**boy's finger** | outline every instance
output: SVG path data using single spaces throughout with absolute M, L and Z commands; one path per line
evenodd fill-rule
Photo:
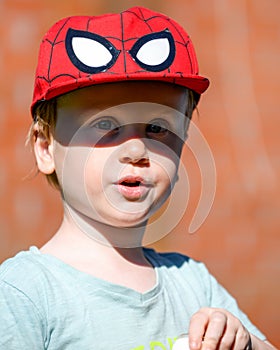
M 193 315 L 190 321 L 189 330 L 189 345 L 191 350 L 201 349 L 202 340 L 204 336 L 208 322 L 208 315 L 200 311 L 199 311 Z
M 252 350 L 252 344 L 250 335 L 248 331 L 247 331 L 244 327 L 239 329 L 236 335 L 235 343 L 239 345 L 237 346 L 240 346 L 240 348 L 248 350 Z
M 236 334 L 233 330 L 228 330 L 223 336 L 220 344 L 219 347 L 220 350 L 232 349 L 234 347 L 232 347 L 235 342 Z
M 223 313 L 218 311 L 214 311 L 209 317 L 209 322 L 206 331 L 204 335 L 204 340 L 203 344 L 202 349 L 216 349 L 221 340 L 226 329 L 227 323 L 227 316 Z

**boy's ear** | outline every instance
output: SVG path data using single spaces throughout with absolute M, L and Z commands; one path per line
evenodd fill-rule
M 189 116 L 186 113 L 185 117 L 184 128 L 184 140 L 186 141 L 188 138 L 188 133 L 190 125 L 191 120 Z
M 36 159 L 37 164 L 39 171 L 47 175 L 52 174 L 55 170 L 55 166 L 53 154 L 53 139 L 51 135 L 48 139 L 44 134 L 44 133 L 39 131 L 35 129 L 34 138 L 35 136 L 34 145 L 34 151 Z

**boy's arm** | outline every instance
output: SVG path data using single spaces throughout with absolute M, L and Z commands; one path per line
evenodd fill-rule
M 213 308 L 203 308 L 196 312 L 191 319 L 189 329 L 189 342 L 191 350 L 198 350 L 200 349 L 211 350 L 219 349 L 223 350 L 230 349 L 253 350 L 268 350 L 275 349 L 269 342 L 261 340 L 255 336 L 249 333 L 240 320 L 229 312 L 223 309 Z
M 24 350 L 37 349 L 35 350 L 45 349 L 42 322 L 38 311 L 36 307 L 28 297 L 21 291 L 5 282 L 1 281 L 0 284 L 0 349 L 19 349 Z
M 260 349 L 275 349 L 266 339 L 265 335 L 260 332 L 240 309 L 235 299 L 217 281 L 208 271 L 204 264 L 199 263 L 199 274 L 202 278 L 203 288 L 206 292 L 208 302 L 205 308 L 200 309 L 191 319 L 189 330 L 189 338 L 192 343 L 191 350 L 197 350 L 196 343 L 202 344 L 202 337 L 204 340 L 202 349 L 217 349 L 217 337 L 223 346 L 218 347 L 221 350 L 227 349 L 242 350 L 250 350 L 249 338 L 252 344 L 251 349 L 255 350 Z M 237 346 L 230 347 L 226 344 L 230 343 L 233 344 L 232 338 Z M 214 347 L 209 343 L 214 342 Z M 212 332 L 215 334 L 212 340 Z

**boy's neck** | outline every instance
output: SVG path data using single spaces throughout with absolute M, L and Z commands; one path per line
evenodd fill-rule
M 81 271 L 107 281 L 128 287 L 142 293 L 152 288 L 156 282 L 155 271 L 149 262 L 145 257 L 143 249 L 140 245 L 131 248 L 125 247 L 115 247 L 107 243 L 101 242 L 87 234 L 72 222 L 73 218 L 69 218 L 66 213 L 64 219 L 59 229 L 52 239 L 48 242 L 40 249 L 42 253 L 51 255 L 59 259 L 65 263 Z M 111 229 L 114 234 L 120 234 L 120 229 L 116 232 L 113 227 Z M 102 232 L 99 224 L 94 228 L 99 230 L 99 235 Z M 126 237 L 129 232 L 125 232 Z M 103 233 L 105 229 L 103 226 Z
M 117 248 L 127 248 L 140 247 L 142 246 L 142 242 L 146 227 L 146 222 L 138 226 L 130 227 L 118 227 L 106 224 L 92 219 L 86 216 L 64 203 L 64 219 L 62 224 L 62 228 L 66 230 L 69 234 L 70 231 L 74 233 L 79 236 L 81 234 L 86 236 L 92 240 L 102 245 Z
M 99 259 L 117 259 L 126 261 L 135 264 L 147 265 L 147 260 L 145 259 L 141 243 L 145 230 L 145 226 L 128 228 L 122 228 L 109 226 L 89 219 L 68 207 L 65 207 L 63 220 L 59 229 L 50 241 L 45 244 L 41 249 L 42 252 L 49 253 L 55 255 L 64 255 L 64 258 L 70 256 L 75 260 L 96 260 L 96 257 L 100 255 Z

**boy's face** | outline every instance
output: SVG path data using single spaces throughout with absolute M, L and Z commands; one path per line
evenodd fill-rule
M 53 164 L 63 193 L 64 199 L 71 208 L 90 219 L 117 227 L 132 227 L 146 221 L 167 199 L 176 180 L 177 170 L 188 122 L 185 115 L 188 101 L 186 88 L 159 82 L 122 82 L 110 84 L 99 85 L 75 91 L 59 98 L 57 110 L 57 120 L 52 148 Z

